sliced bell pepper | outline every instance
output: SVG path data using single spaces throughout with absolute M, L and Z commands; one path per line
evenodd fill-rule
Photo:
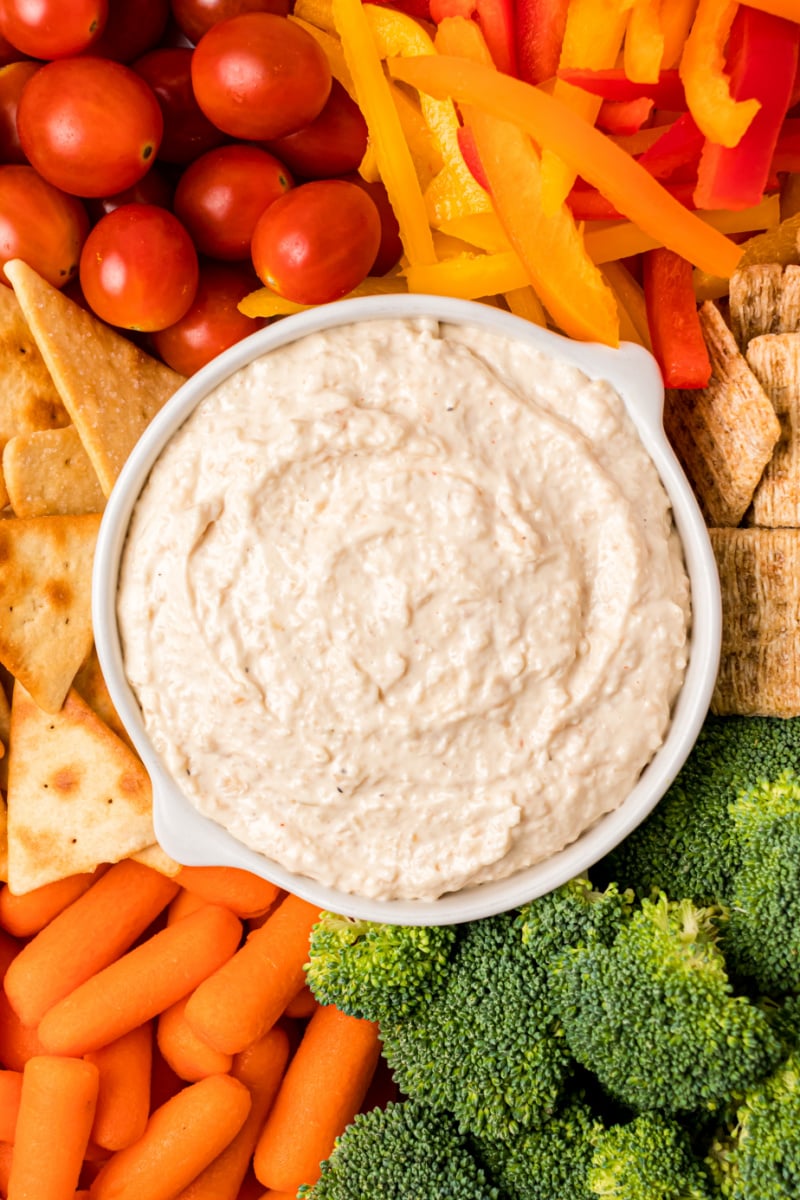
M 628 317 L 632 330 L 628 331 L 628 341 L 633 333 L 633 340 L 639 343 L 649 350 L 652 349 L 644 295 L 641 287 L 622 262 L 609 262 L 603 266 L 602 273 L 616 295 L 621 318 L 623 313 Z
M 408 266 L 403 273 L 410 292 L 450 296 L 463 299 L 478 299 L 499 294 L 526 286 L 529 282 L 526 269 L 516 252 L 512 250 L 495 254 L 462 254 L 431 265 Z
M 597 189 L 578 182 L 572 189 L 567 200 L 567 204 L 576 220 L 583 221 L 621 220 L 623 216 Z M 675 184 L 664 184 L 665 188 L 686 208 L 694 210 L 694 181 Z
M 711 376 L 711 364 L 698 316 L 691 264 L 670 250 L 655 249 L 644 256 L 643 277 L 645 302 L 653 352 L 660 366 L 665 386 L 670 388 L 695 389 L 707 386 Z
M 465 126 L 460 126 L 457 136 L 463 159 L 473 178 L 485 191 L 489 192 L 489 184 L 480 159 L 472 130 Z
M 430 0 L 431 17 L 436 24 L 447 18 L 458 17 L 476 20 L 488 47 L 493 62 L 498 70 L 515 75 L 517 70 L 514 12 L 511 0 Z
M 442 231 L 459 238 L 489 253 L 495 253 L 510 249 L 510 244 L 503 228 L 494 212 L 489 212 L 459 217 L 442 224 Z
M 760 104 L 757 114 L 736 146 L 727 148 L 707 140 L 701 156 L 695 198 L 698 207 L 741 209 L 755 204 L 766 189 L 773 155 L 790 99 L 797 68 L 800 29 L 798 25 L 742 5 L 732 25 L 728 48 L 731 96 L 736 100 L 753 96 Z
M 416 19 L 430 21 L 431 17 L 429 0 L 371 0 L 372 3 L 376 3 L 380 6 L 395 10 Z
M 655 103 L 649 98 L 643 97 L 638 99 L 626 101 L 603 101 L 597 119 L 598 127 L 610 133 L 620 135 L 631 135 L 639 131 L 650 116 Z
M 797 261 L 797 249 L 800 236 L 800 211 L 784 220 L 772 223 L 766 228 L 762 225 L 753 228 L 765 229 L 749 239 L 741 245 L 742 255 L 740 262 L 741 269 L 752 265 L 766 263 L 778 263 L 786 265 Z M 728 279 L 721 277 L 717 277 L 695 270 L 694 277 L 695 294 L 698 300 L 717 299 L 728 293 Z
M 664 39 L 664 51 L 662 65 L 664 69 L 670 69 L 679 65 L 684 45 L 695 16 L 698 0 L 661 0 L 660 17 Z
M 661 71 L 655 81 L 643 82 L 633 82 L 622 69 L 594 70 L 564 67 L 558 70 L 558 77 L 571 84 L 606 100 L 623 101 L 635 100 L 644 97 L 652 99 L 658 108 L 678 112 L 684 111 L 686 107 L 684 90 L 677 69 Z
M 793 118 L 784 122 L 774 152 L 771 167 L 772 172 L 779 172 L 800 173 L 800 118 Z
M 289 15 L 288 20 L 302 28 L 315 40 L 323 51 L 328 61 L 332 76 L 343 86 L 353 100 L 355 100 L 355 92 L 349 70 L 346 65 L 340 41 L 336 36 L 294 15 Z
M 661 21 L 661 11 L 664 5 L 660 0 L 634 0 L 629 16 L 623 52 L 623 57 L 625 72 L 631 80 L 639 82 L 653 82 L 657 81 L 664 54 L 664 36 Z
M 302 305 L 286 299 L 265 286 L 250 293 L 242 299 L 237 308 L 246 316 L 271 318 L 293 314 L 314 306 Z M 408 289 L 404 280 L 399 276 L 369 277 L 348 294 L 347 298 L 406 293 Z
M 296 17 L 318 28 L 334 34 L 336 30 L 332 9 L 332 0 L 295 0 L 293 7 L 293 12 Z
M 639 165 L 655 178 L 662 180 L 673 179 L 680 172 L 682 176 L 688 176 L 693 179 L 696 175 L 699 160 L 705 140 L 694 119 L 689 113 L 685 113 L 665 130 L 659 139 L 638 158 Z
M 475 62 L 441 55 L 429 58 L 391 60 L 388 64 L 391 75 L 429 94 L 451 96 L 460 104 L 516 125 L 539 143 L 565 160 L 573 170 L 598 189 L 639 228 L 699 266 L 718 275 L 729 275 L 735 270 L 741 254 L 739 247 L 687 210 L 644 169 L 622 149 L 551 95 Z M 496 182 L 474 120 L 470 121 L 496 204 Z M 526 215 L 529 223 L 534 209 L 530 206 Z M 539 292 L 547 308 L 551 307 Z
M 569 0 L 517 0 L 515 10 L 518 75 L 527 83 L 538 84 L 550 79 L 556 74 L 560 60 L 569 4 Z
M 748 0 L 749 6 L 770 14 L 800 23 L 800 0 Z
M 529 285 L 522 288 L 513 289 L 505 293 L 505 299 L 510 311 L 514 314 L 542 327 L 546 327 L 547 321 L 545 312 L 533 288 Z
M 688 107 L 698 126 L 709 140 L 727 147 L 736 146 L 752 122 L 761 104 L 754 98 L 738 100 L 731 95 L 729 81 L 725 73 L 725 47 L 738 6 L 735 0 L 699 0 L 696 16 L 685 44 L 680 66 L 680 74 L 685 90 Z

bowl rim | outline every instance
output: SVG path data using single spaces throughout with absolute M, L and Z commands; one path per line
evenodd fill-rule
M 95 554 L 92 582 L 92 612 L 97 653 L 113 704 L 152 782 L 154 827 L 158 841 L 169 856 L 186 865 L 226 865 L 250 870 L 320 907 L 355 918 L 399 924 L 455 924 L 519 907 L 589 869 L 620 842 L 652 811 L 683 765 L 699 733 L 710 704 L 719 662 L 722 626 L 719 577 L 707 528 L 691 487 L 664 433 L 662 421 L 664 391 L 660 371 L 652 355 L 639 345 L 624 342 L 617 350 L 594 343 L 579 343 L 489 305 L 446 297 L 398 294 L 346 299 L 283 318 L 234 345 L 182 384 L 145 430 L 121 471 L 103 514 Z M 194 807 L 165 768 L 147 733 L 136 698 L 126 678 L 116 608 L 119 570 L 130 518 L 150 470 L 171 437 L 206 396 L 236 371 L 275 349 L 321 330 L 370 320 L 422 318 L 450 324 L 477 324 L 580 368 L 587 376 L 606 380 L 618 391 L 669 496 L 690 582 L 692 617 L 688 665 L 666 738 L 625 800 L 559 852 L 502 880 L 473 885 L 432 900 L 377 900 L 341 891 L 293 873 L 238 840 Z

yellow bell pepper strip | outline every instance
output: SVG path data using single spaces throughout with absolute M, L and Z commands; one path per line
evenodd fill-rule
M 505 299 L 510 311 L 514 314 L 533 323 L 546 328 L 547 322 L 545 311 L 534 290 L 530 285 L 520 288 L 511 290 L 505 293 Z
M 333 15 L 332 0 L 295 0 L 293 7 L 294 16 L 318 28 L 333 34 L 337 33 Z
M 602 273 L 614 292 L 620 305 L 624 308 L 636 332 L 635 340 L 651 350 L 650 336 L 644 292 L 627 268 L 620 262 L 608 262 L 602 269 Z
M 481 249 L 490 253 L 499 252 L 510 248 L 510 243 L 494 211 L 480 214 L 472 214 L 443 222 L 440 228 L 443 233 L 447 233 Z
M 237 307 L 244 315 L 253 317 L 257 316 L 271 318 L 289 315 L 303 311 L 313 306 L 298 304 L 279 295 L 266 286 L 252 292 L 243 298 Z M 396 294 L 404 294 L 408 290 L 404 280 L 399 275 L 367 278 L 348 294 L 347 298 Z
M 527 278 L 499 289 L 504 292 L 529 281 L 556 324 L 568 335 L 581 340 L 595 340 L 616 346 L 619 335 L 617 308 L 612 294 L 586 252 L 582 236 L 565 204 L 552 216 L 545 215 L 541 202 L 541 159 L 530 138 L 517 125 L 483 111 L 471 98 L 461 106 L 464 119 L 474 134 L 476 147 L 489 183 L 494 209 L 514 250 L 525 267 Z M 456 52 L 465 58 L 444 60 L 460 62 L 462 67 L 479 69 L 483 78 L 509 80 L 526 92 L 539 90 L 513 80 L 485 64 L 489 55 L 477 26 L 462 18 L 452 18 L 441 23 L 436 38 L 437 48 Z M 409 60 L 408 66 L 426 67 L 436 60 Z M 483 62 L 467 62 L 467 57 L 483 57 Z
M 419 106 L 407 91 L 389 80 L 389 86 L 398 114 L 405 139 L 410 151 L 420 185 L 423 192 L 443 168 L 442 158 L 435 139 Z
M 409 262 L 415 264 L 436 262 L 435 252 L 423 196 L 410 151 L 403 135 L 402 127 L 371 31 L 368 17 L 360 0 L 333 0 L 333 18 L 342 43 L 345 59 L 353 80 L 358 104 L 366 121 L 381 177 L 386 188 L 400 228 L 400 236 Z
M 570 0 L 559 66 L 605 69 L 615 66 L 622 44 L 630 0 Z M 575 179 L 576 172 L 573 167 L 554 153 L 551 148 L 544 147 L 542 157 L 542 190 L 545 213 L 552 216 L 564 201 Z M 590 124 L 594 124 L 601 104 L 599 99 L 579 90 L 557 78 L 554 87 L 553 96 Z
M 709 140 L 727 147 L 736 147 L 761 106 L 757 99 L 735 100 L 731 95 L 728 77 L 725 73 L 725 47 L 738 6 L 735 0 L 699 0 L 696 16 L 685 45 L 679 68 L 689 110 L 698 126 Z
M 683 52 L 684 45 L 694 20 L 698 0 L 661 0 L 660 17 L 664 40 L 664 51 L 662 65 L 665 70 L 678 66 Z
M 467 299 L 479 299 L 523 287 L 528 284 L 528 275 L 516 252 L 508 251 L 500 254 L 463 254 L 432 265 L 408 266 L 403 272 L 409 292 L 431 294 Z
M 661 9 L 667 6 L 660 0 L 634 0 L 633 6 L 630 12 L 625 39 L 623 57 L 625 73 L 630 80 L 641 83 L 657 81 L 664 54 L 664 35 L 661 22 Z
M 487 45 L 491 58 L 498 70 L 511 74 L 517 74 L 517 61 L 514 14 L 512 0 L 431 0 L 430 9 L 432 18 L 437 25 L 444 19 L 457 16 L 469 19 L 475 19 Z
M 588 183 L 598 188 L 617 208 L 649 235 L 712 274 L 730 276 L 741 258 L 741 249 L 686 209 L 628 154 L 551 95 L 477 63 L 440 55 L 437 59 L 393 60 L 388 64 L 393 76 L 427 93 L 452 96 L 460 105 L 474 106 L 474 110 L 516 124 L 540 144 L 560 156 Z M 476 130 L 480 156 L 494 189 L 496 185 Z M 539 292 L 547 308 L 548 300 Z
M 340 41 L 336 36 L 296 16 L 288 16 L 289 20 L 303 29 L 315 39 L 327 58 L 331 73 L 345 89 L 354 101 L 355 94 L 351 76 L 346 66 Z
M 617 306 L 620 329 L 620 342 L 632 342 L 644 345 L 642 338 L 625 306 L 613 287 L 611 281 L 606 274 L 606 268 L 602 267 L 602 272 L 607 283 L 614 295 Z

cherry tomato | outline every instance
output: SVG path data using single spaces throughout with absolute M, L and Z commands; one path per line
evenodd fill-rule
M 193 302 L 198 280 L 198 261 L 190 237 L 176 217 L 165 209 L 150 205 L 132 204 L 117 209 L 101 219 L 88 236 L 80 260 L 80 283 L 87 301 L 95 313 L 109 323 L 131 330 L 155 331 L 173 324 L 183 316 Z
M 174 203 L 175 211 L 190 233 L 199 251 L 213 258 L 233 261 L 249 259 L 252 238 L 258 218 L 275 201 L 293 186 L 292 177 L 280 161 L 265 151 L 249 145 L 227 145 L 211 151 L 197 160 L 186 169 L 177 186 Z
M 163 127 L 162 112 L 150 87 L 129 68 L 109 60 L 87 57 L 61 60 L 47 64 L 26 84 L 18 108 L 18 127 L 21 145 L 30 162 L 50 182 L 68 192 L 86 197 L 111 195 L 133 185 L 151 167 L 159 148 Z
M 192 80 L 197 102 L 212 122 L 231 136 L 252 140 L 266 140 L 284 136 L 310 123 L 321 111 L 330 94 L 331 74 L 325 54 L 311 35 L 287 18 L 268 13 L 248 13 L 217 24 L 202 37 L 195 50 L 192 65 Z
M 22 56 L 20 51 L 14 46 L 0 33 L 0 66 L 4 66 L 20 60 Z
M 172 326 L 153 335 L 152 341 L 157 353 L 174 370 L 186 376 L 193 374 L 217 355 L 264 325 L 265 320 L 247 317 L 238 310 L 238 303 L 259 284 L 250 268 L 209 262 L 201 265 L 198 288 L 193 304 L 184 316 Z
M 124 63 L 129 63 L 160 43 L 166 28 L 169 16 L 169 0 L 108 0 L 108 16 L 103 33 L 91 49 L 92 54 Z
M 55 287 L 63 287 L 76 273 L 80 254 L 89 226 L 87 213 L 79 200 L 60 191 L 41 178 L 32 167 L 21 165 L 0 165 L 0 275 L 4 283 L 8 283 L 4 271 L 5 264 L 15 257 L 25 261 Z
M 357 169 L 367 149 L 367 126 L 359 108 L 339 82 L 333 79 L 328 100 L 318 117 L 302 129 L 268 143 L 267 148 L 290 167 L 293 172 L 307 179 L 316 179 L 336 177 Z
M 381 223 L 376 205 L 363 189 L 343 180 L 310 182 L 294 189 L 272 204 L 259 219 L 252 241 L 252 258 L 259 279 L 284 297 L 302 304 L 321 304 L 340 298 L 363 281 L 376 257 L 381 237 Z
M 57 59 L 80 53 L 97 41 L 104 27 L 108 12 L 108 0 L 70 0 L 66 4 L 61 0 L 0 0 L 0 30 L 5 38 L 25 54 L 42 59 Z
M 285 16 L 290 10 L 290 0 L 172 0 L 172 9 L 175 21 L 184 34 L 195 45 L 210 28 L 224 20 L 250 12 L 268 12 Z
M 347 180 L 361 187 L 371 198 L 377 207 L 381 222 L 381 239 L 376 258 L 369 272 L 370 275 L 384 275 L 397 265 L 403 253 L 403 246 L 400 238 L 399 225 L 384 185 L 381 181 L 367 181 L 357 174 L 347 175 Z
M 0 162 L 11 163 L 24 163 L 28 161 L 20 145 L 17 127 L 17 114 L 20 96 L 24 87 L 28 81 L 41 67 L 40 63 L 29 61 L 18 61 L 0 68 Z
M 88 199 L 86 206 L 93 223 L 114 210 L 128 204 L 146 204 L 155 205 L 168 209 L 172 207 L 174 187 L 156 165 L 140 180 L 130 188 L 113 196 Z
M 158 157 L 167 162 L 183 164 L 189 162 L 225 141 L 225 134 L 209 121 L 198 105 L 192 89 L 191 72 L 192 49 L 185 48 L 162 48 L 154 50 L 134 62 L 131 68 L 148 83 L 158 100 L 164 120 L 164 131 Z

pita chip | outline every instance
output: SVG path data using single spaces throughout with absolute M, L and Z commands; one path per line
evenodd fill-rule
M 5 268 L 35 341 L 97 475 L 104 495 L 108 496 L 127 457 L 151 420 L 184 379 L 139 349 L 128 340 L 63 295 L 20 260 L 12 260 Z
M 115 708 L 102 673 L 94 644 L 75 677 L 73 687 L 88 705 L 113 732 L 133 750 L 132 744 Z
M 8 805 L 9 884 L 19 894 L 72 874 L 94 870 L 102 862 L 115 862 L 153 843 L 151 782 L 139 760 L 73 690 L 59 714 L 50 714 L 41 709 L 18 682 L 12 697 Z
M 102 512 L 105 500 L 98 478 L 74 426 L 38 431 L 12 437 L 5 446 L 2 459 L 3 474 L 10 504 L 16 516 L 71 515 Z
M 8 877 L 8 850 L 7 827 L 7 807 L 5 801 L 0 798 L 0 880 L 7 881 Z
M 60 427 L 70 422 L 49 372 L 27 325 L 18 301 L 9 287 L 1 286 L 0 291 L 0 449 L 15 434 Z
M 91 579 L 94 550 L 100 521 L 99 515 L 55 516 L 0 521 L 0 661 L 47 712 L 58 712 L 77 671 L 92 646 L 91 607 Z
M 181 869 L 181 865 L 169 856 L 158 844 L 154 844 L 134 853 L 130 856 L 136 861 L 169 877 L 175 877 Z
M 10 708 L 4 687 L 0 686 L 0 745 L 3 749 L 3 753 L 0 757 L 0 790 L 7 791 L 7 772 L 8 756 L 6 752 L 9 741 L 10 717 Z

